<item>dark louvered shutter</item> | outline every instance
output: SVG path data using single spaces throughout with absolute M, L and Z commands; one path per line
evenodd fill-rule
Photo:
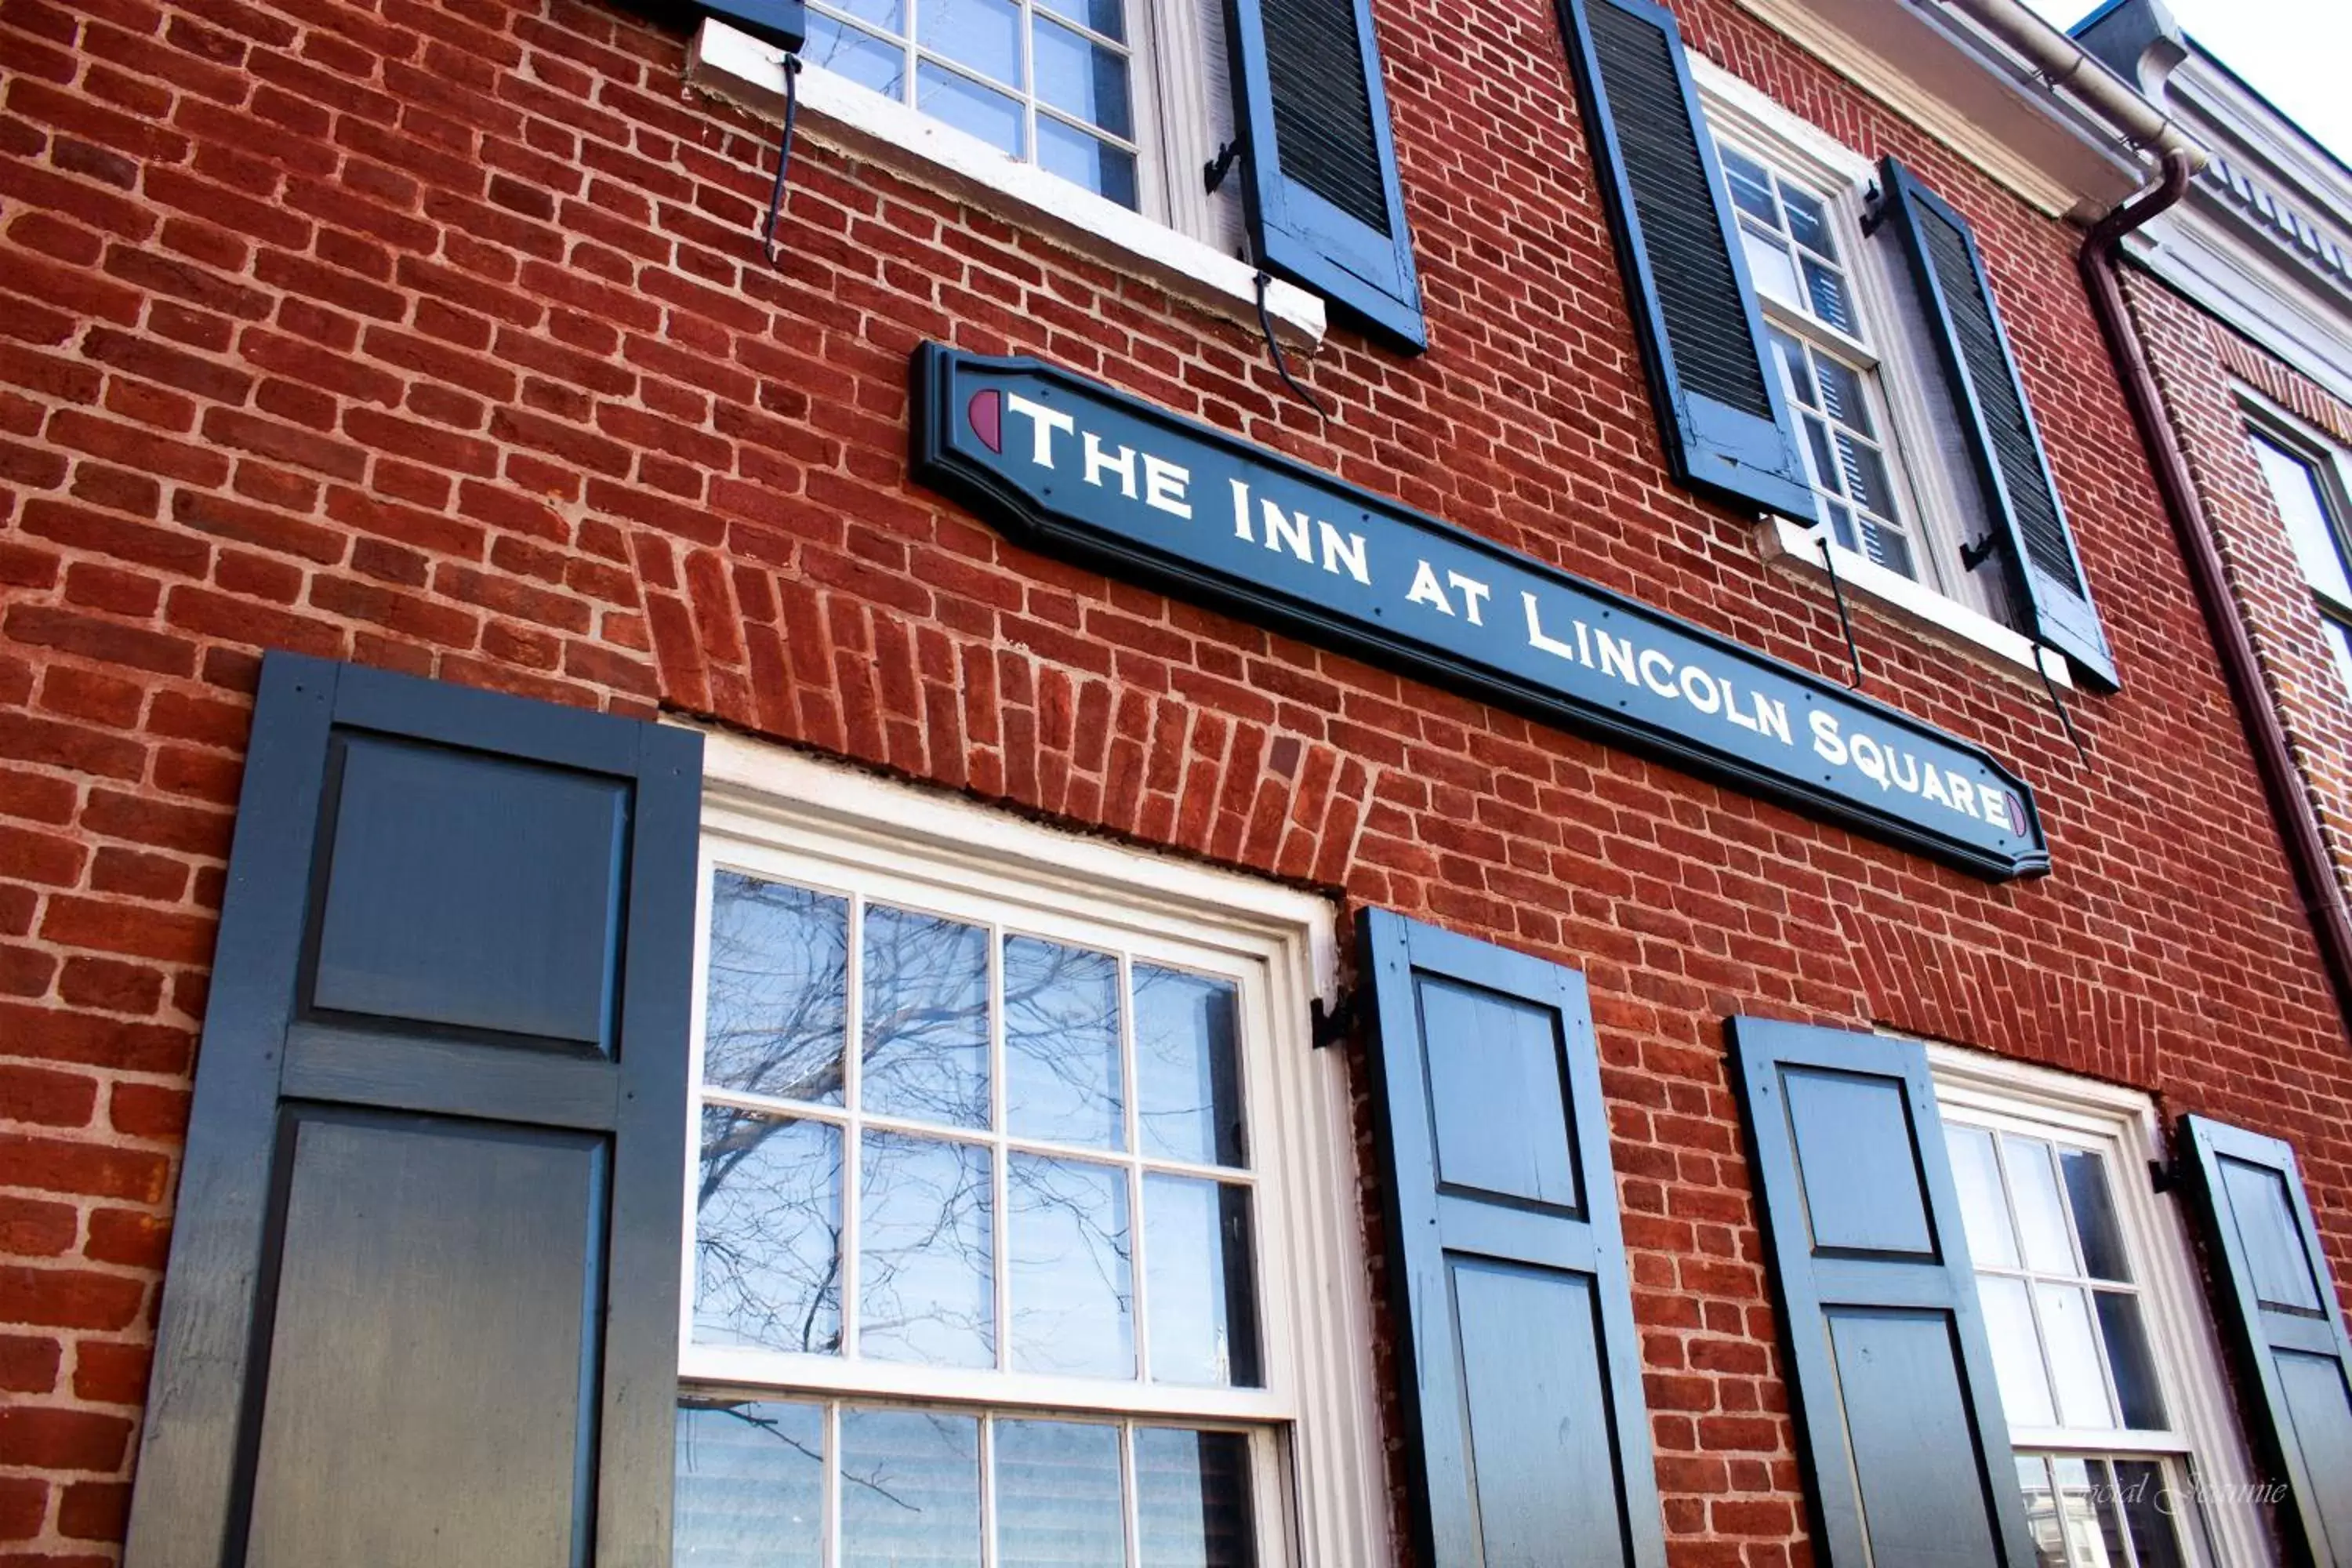
M 1582 976 L 1557 965 L 1374 910 L 1360 927 L 1377 1015 L 1374 1100 L 1386 1165 L 1384 1190 L 1407 1424 L 1420 1484 L 1412 1488 L 1422 1562 L 1433 1568 L 1568 1562 L 1624 1568 L 1664 1568 L 1664 1542 L 1595 1046 Z
M 2204 1227 L 2220 1319 L 2235 1349 L 2263 1460 L 2272 1480 L 2284 1487 L 2275 1512 L 2290 1562 L 2301 1568 L 2352 1568 L 2352 1348 L 2293 1149 L 2284 1142 L 2195 1115 L 2183 1119 L 2181 1136 L 2194 1169 L 2193 1198 Z
M 325 1564 L 639 1568 L 668 1560 L 700 738 L 685 731 L 339 665 L 272 655 L 262 671 L 200 1054 L 127 1549 L 129 1568 L 313 1568 Z
M 1417 353 L 1427 346 L 1419 289 L 1396 164 L 1369 0 L 1226 0 L 1227 30 L 1247 214 L 1257 260 L 1267 271 L 1317 291 L 1353 321 L 1396 347 Z
M 1958 213 L 1891 156 L 1884 162 L 1881 215 L 1902 237 L 1983 493 L 2003 547 L 1990 557 L 2005 563 L 2013 594 L 2034 617 L 2030 631 L 2069 658 L 2094 686 L 2111 691 L 2118 686 L 2114 663 L 1969 226 Z
M 1763 327 L 1712 141 L 1707 135 L 1675 22 L 1669 11 L 1643 0 L 1560 0 L 1560 18 L 1670 466 L 1679 482 L 1749 510 L 1759 508 L 1811 524 L 1818 515 L 1779 381 L 1767 356 Z
M 1827 1568 L 2032 1568 L 2035 1563 L 1924 1048 L 1909 1041 L 1741 1017 L 1732 1020 L 1736 1079 L 1748 1131 L 1762 1220 L 1780 1306 L 1801 1456 L 1809 1473 L 1816 1515 L 1815 1562 Z

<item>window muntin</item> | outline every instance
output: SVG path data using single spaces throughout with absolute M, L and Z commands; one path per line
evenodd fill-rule
M 2342 501 L 2320 462 L 2262 429 L 2249 429 L 2249 440 L 2317 605 L 2336 666 L 2348 691 L 2352 691 L 2352 574 L 2347 574 Z
M 1894 450 L 1879 369 L 1849 261 L 1852 241 L 1833 204 L 1762 156 L 1720 138 L 1717 143 L 1745 254 L 1765 315 L 1771 356 L 1796 423 L 1806 471 L 1836 544 L 1904 577 L 1920 581 L 1924 565 L 1907 500 L 1897 500 L 1903 476 Z
M 1113 1563 L 1247 1564 L 1290 1560 L 1293 1429 L 1328 1399 L 1302 1407 L 1290 1375 L 1286 1281 L 1267 1261 L 1291 1255 L 1277 1193 L 1289 1158 L 1259 1123 L 1276 1110 L 1276 1081 L 1258 1057 L 1270 1028 L 1263 963 L 1152 931 L 1150 923 L 983 896 L 908 871 L 852 868 L 723 839 L 707 840 L 692 1169 L 679 1436 L 681 1560 L 731 1563 L 767 1531 L 802 1531 L 771 1560 L 830 1564 L 1039 1561 L 1018 1531 L 1119 1529 L 1131 1544 Z M 888 1460 L 939 1494 L 940 1519 L 982 1497 L 981 1524 L 908 1539 L 857 1513 L 862 1466 Z M 1059 1436 L 1087 1453 L 1095 1517 L 1016 1519 L 1025 1484 Z M 714 1430 L 737 1430 L 812 1459 L 814 1481 L 772 1456 L 765 1476 L 742 1479 L 742 1438 L 703 1472 Z M 892 1425 L 964 1434 L 918 1467 L 858 1438 Z
M 1139 114 L 1150 94 L 1136 90 L 1141 65 L 1126 0 L 811 0 L 803 59 L 914 107 L 950 126 L 1132 210 L 1143 206 L 1143 137 Z

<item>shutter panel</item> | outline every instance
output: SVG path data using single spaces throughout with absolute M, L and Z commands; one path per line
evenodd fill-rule
M 1407 1427 L 1419 1469 L 1413 1494 L 1422 1562 L 1433 1568 L 1475 1568 L 1557 1561 L 1571 1547 L 1576 1563 L 1661 1568 L 1666 1560 L 1586 984 L 1574 971 L 1373 910 L 1360 923 L 1378 1022 L 1374 1102 L 1386 1163 L 1384 1189 Z
M 1811 1478 L 1816 1515 L 1815 1561 L 1826 1568 L 2034 1568 L 2035 1563 L 1925 1051 L 1914 1042 L 1742 1017 L 1732 1020 L 1736 1079 L 1751 1143 L 1761 1218 L 1780 1299 L 1801 1455 Z
M 1427 347 L 1419 289 L 1396 163 L 1370 0 L 1226 0 L 1227 35 L 1247 218 L 1257 261 L 1265 270 L 1319 293 L 1358 325 L 1406 353 Z
M 2098 689 L 2116 690 L 2119 685 L 2111 655 L 1969 226 L 1960 215 L 1891 156 L 1884 161 L 1881 219 L 1892 222 L 1901 234 L 1983 493 L 2001 539 L 2012 592 L 2034 616 L 2033 634 L 2068 657 Z
M 2352 1568 L 2352 1347 L 2292 1147 L 2284 1142 L 2194 1115 L 2183 1119 L 2182 1131 L 2198 1179 L 2190 1184 L 2208 1245 L 2219 1315 L 2238 1352 L 2246 1394 L 2269 1478 L 2285 1486 L 2276 1514 L 2291 1562 L 2307 1568 Z
M 263 667 L 206 1015 L 127 1548 L 129 1568 L 302 1568 L 362 1562 L 381 1568 L 568 1568 L 667 1562 L 686 1152 L 686 1104 L 700 738 L 681 731 L 315 660 L 272 654 Z
M 1562 26 L 1669 463 L 1677 481 L 1745 510 L 1762 509 L 1811 524 L 1818 516 L 1778 375 L 1767 353 L 1762 323 L 1712 140 L 1707 133 L 1674 16 L 1648 0 L 1559 0 Z

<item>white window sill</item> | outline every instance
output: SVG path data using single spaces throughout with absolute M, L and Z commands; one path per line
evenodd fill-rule
M 1017 216 L 1095 257 L 1255 329 L 1255 269 L 1246 262 L 1082 188 L 839 75 L 812 66 L 800 72 L 800 132 L 856 154 L 876 157 L 953 195 Z M 737 29 L 705 18 L 689 50 L 686 76 L 696 86 L 772 120 L 782 117 L 783 79 L 781 52 Z M 1267 288 L 1266 308 L 1285 337 L 1310 349 L 1320 344 L 1327 326 L 1324 302 L 1317 294 L 1277 279 Z
M 1823 530 L 1775 516 L 1760 527 L 1764 555 L 1828 580 L 1822 551 L 1827 542 L 1840 585 L 1848 595 L 1864 597 L 1911 622 L 1999 658 L 2038 679 L 2044 676 L 2060 687 L 2074 689 L 2071 669 L 2063 655 L 2045 648 L 2028 637 L 1927 586 L 1876 564 L 1866 557 L 1826 541 Z

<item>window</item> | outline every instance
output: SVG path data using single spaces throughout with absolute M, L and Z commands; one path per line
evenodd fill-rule
M 1107 906 L 1033 868 L 980 875 L 968 849 L 881 854 L 812 837 L 789 846 L 745 818 L 713 819 L 706 833 L 685 1339 L 677 1436 L 677 1550 L 680 1563 L 836 1565 L 1124 1563 L 1139 1568 L 1264 1568 L 1318 1548 L 1318 1509 L 1294 1507 L 1294 1473 L 1310 1467 L 1341 1508 L 1373 1422 L 1369 1405 L 1347 1420 L 1371 1373 L 1362 1329 L 1316 1280 L 1355 1244 L 1307 1201 L 1353 1203 L 1338 1067 L 1278 1032 L 1276 956 L 1248 929 Z M 1346 1363 L 1349 1388 L 1310 1388 L 1306 1369 Z
M 902 100 L 964 132 L 1130 209 L 1140 207 L 1144 174 L 1139 155 L 1150 91 L 1139 92 L 1139 26 L 1129 0 L 811 0 L 803 58 L 886 96 Z
M 1727 141 L 1717 145 L 1750 273 L 1763 307 L 1773 357 L 1800 429 L 1806 469 L 1837 544 L 1903 577 L 1918 579 L 1920 565 L 1906 503 L 1897 501 L 1886 443 L 1887 420 L 1874 354 L 1862 322 L 1847 264 L 1848 247 L 1828 200 Z
M 2347 574 L 2346 523 L 2348 516 L 2340 477 L 2333 461 L 2314 447 L 2271 428 L 2259 426 L 2249 429 L 2250 444 L 2286 530 L 2306 583 L 2313 593 L 2336 663 L 2347 692 L 2352 692 L 2352 574 Z
M 2263 1561 L 2259 1528 L 2231 1489 L 2242 1476 L 2210 1336 L 2199 1311 L 2179 1221 L 2149 1186 L 2144 1160 L 2155 1123 L 2141 1097 L 1953 1050 L 1935 1055 L 1944 1131 L 2031 1531 L 2045 1568 L 2175 1568 Z

